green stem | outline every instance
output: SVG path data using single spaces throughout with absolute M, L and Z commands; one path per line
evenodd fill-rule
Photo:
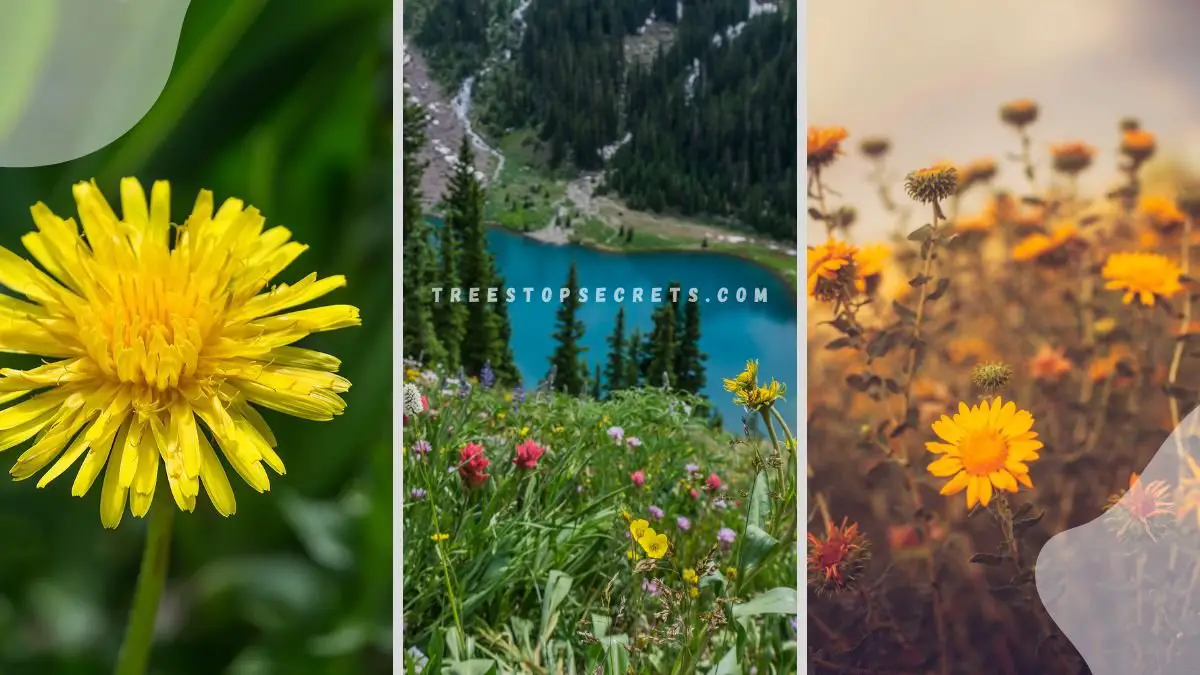
M 175 507 L 169 500 L 159 498 L 151 507 L 144 549 L 125 635 L 119 651 L 114 675 L 143 675 L 146 671 L 153 642 L 156 617 L 169 565 L 171 536 Z

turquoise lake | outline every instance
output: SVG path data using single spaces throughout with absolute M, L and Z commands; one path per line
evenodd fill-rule
M 587 329 L 581 343 L 587 348 L 584 356 L 592 368 L 607 361 L 607 338 L 611 335 L 619 307 L 625 307 L 627 333 L 636 327 L 645 335 L 652 329 L 651 315 L 657 304 L 649 298 L 650 289 L 661 287 L 664 301 L 669 282 L 678 282 L 685 289 L 694 288 L 701 307 L 701 349 L 707 354 L 705 395 L 717 405 L 727 429 L 737 430 L 744 413 L 721 387 L 722 378 L 739 374 L 748 359 L 759 359 L 761 376 L 774 377 L 785 384 L 789 392 L 798 391 L 797 372 L 797 306 L 785 283 L 760 266 L 731 256 L 696 252 L 613 253 L 578 246 L 546 244 L 505 230 L 494 229 L 489 232 L 489 245 L 507 287 L 516 289 L 517 298 L 509 307 L 514 355 L 528 388 L 536 385 L 548 372 L 559 300 L 556 294 L 550 302 L 542 302 L 542 289 L 564 287 L 571 262 L 576 264 L 581 289 L 606 289 L 605 302 L 596 302 L 591 296 L 580 308 L 580 318 Z M 789 402 L 779 408 L 793 430 L 797 429 L 795 397 L 788 396 Z M 617 287 L 625 288 L 625 301 L 618 303 L 612 297 Z M 644 288 L 642 302 L 633 302 L 632 289 Z M 746 288 L 746 300 L 738 302 L 736 292 Z M 534 288 L 530 301 L 525 300 L 524 288 Z M 723 303 L 717 300 L 722 288 L 729 296 Z M 755 302 L 756 293 L 765 294 L 765 301 Z

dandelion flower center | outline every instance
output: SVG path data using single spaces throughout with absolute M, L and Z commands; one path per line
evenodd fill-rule
M 967 473 L 978 476 L 986 476 L 1003 468 L 1008 456 L 1008 446 L 1006 440 L 999 432 L 989 429 L 971 432 L 960 442 L 959 447 L 963 468 Z

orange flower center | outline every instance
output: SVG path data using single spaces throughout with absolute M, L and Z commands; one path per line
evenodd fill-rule
M 971 432 L 960 442 L 959 448 L 964 469 L 967 473 L 977 476 L 985 476 L 1003 468 L 1008 456 L 1008 446 L 1006 441 L 996 430 L 985 429 Z

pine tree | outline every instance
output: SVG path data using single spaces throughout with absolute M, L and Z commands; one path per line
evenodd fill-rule
M 640 384 L 643 370 L 642 365 L 642 357 L 643 339 L 640 330 L 635 328 L 631 334 L 627 346 L 627 353 L 625 359 L 625 374 L 622 379 L 623 388 L 636 388 Z
M 653 327 L 648 342 L 648 354 L 649 358 L 646 375 L 648 385 L 661 386 L 665 372 L 666 381 L 673 387 L 677 386 L 678 379 L 675 369 L 678 347 L 676 332 L 676 321 L 674 304 L 668 300 L 655 310 L 653 317 Z
M 681 328 L 679 336 L 675 370 L 678 380 L 678 388 L 698 395 L 706 384 L 705 363 L 707 355 L 700 350 L 700 314 L 699 303 L 682 300 L 683 308 L 681 314 Z
M 493 286 L 500 290 L 498 301 L 494 306 L 494 317 L 497 327 L 497 339 L 492 356 L 492 360 L 498 381 L 511 386 L 521 385 L 522 379 L 516 363 L 511 344 L 512 329 L 508 309 L 508 303 L 504 294 L 505 280 L 497 271 L 494 277 Z
M 616 316 L 614 329 L 607 341 L 609 348 L 609 354 L 605 372 L 605 377 L 608 391 L 610 392 L 626 388 L 626 380 L 628 373 L 626 358 L 625 321 L 624 309 L 620 306 Z
M 448 186 L 446 228 L 461 246 L 460 278 L 463 289 L 466 314 L 466 329 L 461 346 L 461 366 L 469 375 L 477 375 L 485 363 L 500 353 L 500 326 L 493 305 L 488 302 L 487 294 L 496 276 L 493 258 L 487 249 L 486 228 L 484 221 L 484 191 L 475 173 L 474 156 L 469 138 L 463 135 L 456 164 Z M 478 295 L 473 301 L 469 296 L 473 289 Z
M 594 369 L 594 373 L 591 384 L 592 384 L 591 393 L 593 399 L 600 400 L 602 395 L 602 376 L 600 364 L 597 364 Z
M 551 366 L 556 371 L 555 390 L 578 396 L 586 390 L 585 377 L 580 360 L 585 348 L 579 345 L 585 331 L 584 324 L 576 317 L 579 304 L 578 293 L 579 287 L 576 267 L 573 261 L 570 266 L 566 286 L 570 294 L 562 303 L 557 312 L 558 327 L 553 336 L 558 345 L 550 359 Z
M 433 317 L 433 300 L 431 289 L 436 264 L 429 240 L 429 226 L 424 217 L 421 201 L 420 182 L 426 165 L 417 158 L 426 141 L 425 129 L 426 119 L 422 107 L 406 102 L 403 133 L 403 155 L 404 179 L 402 189 L 403 222 L 402 228 L 404 263 L 402 272 L 404 288 L 402 354 L 411 358 L 420 358 L 429 364 L 439 364 L 447 355 L 435 331 Z

